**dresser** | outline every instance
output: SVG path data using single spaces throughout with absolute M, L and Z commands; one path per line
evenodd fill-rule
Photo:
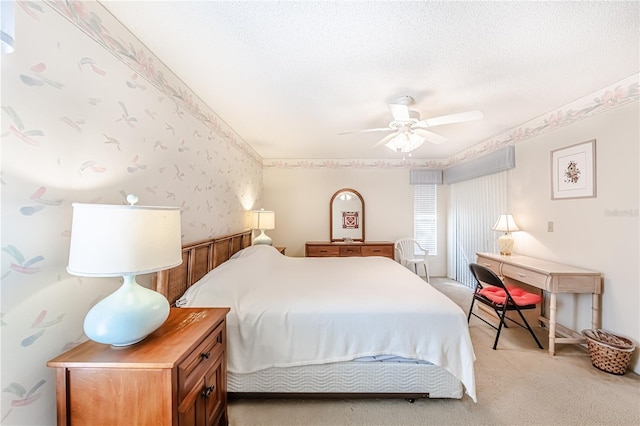
M 584 343 L 584 338 L 577 332 L 556 323 L 557 305 L 557 293 L 570 293 L 574 294 L 587 293 L 592 294 L 592 327 L 596 329 L 601 327 L 600 298 L 602 291 L 602 275 L 598 272 L 520 255 L 503 255 L 488 253 L 477 253 L 477 263 L 491 269 L 498 275 L 504 277 L 505 283 L 517 286 L 521 283 L 534 287 L 549 294 L 549 313 L 548 318 L 542 309 L 538 320 L 549 327 L 549 344 L 548 348 L 550 355 L 555 355 L 555 343 Z M 568 337 L 556 337 L 557 332 Z
M 383 256 L 394 260 L 394 245 L 392 242 L 380 241 L 373 241 L 369 242 L 306 242 L 305 247 L 305 257 L 340 257 L 363 256 Z
M 57 425 L 228 425 L 226 385 L 226 316 L 229 308 L 172 308 L 169 316 L 165 323 L 141 342 L 130 346 L 118 347 L 88 341 L 49 361 L 47 365 L 56 369 Z

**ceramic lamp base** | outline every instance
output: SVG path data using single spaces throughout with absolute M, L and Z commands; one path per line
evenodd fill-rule
M 262 244 L 267 245 L 272 245 L 272 239 L 265 234 L 264 230 L 260 230 L 261 233 L 253 240 L 252 244 L 254 245 L 258 245 Z
M 127 346 L 139 342 L 162 325 L 168 317 L 170 309 L 167 299 L 159 293 L 141 286 L 135 280 L 135 275 L 125 275 L 123 284 L 119 289 L 96 304 L 87 314 L 84 321 L 84 333 L 93 341 L 114 346 Z
M 498 244 L 501 256 L 502 255 L 511 255 L 513 250 L 514 244 L 514 240 L 510 233 L 505 233 L 505 234 L 499 237 L 498 240 Z

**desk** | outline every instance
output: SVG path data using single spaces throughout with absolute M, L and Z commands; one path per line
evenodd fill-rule
M 556 323 L 556 312 L 557 306 L 556 297 L 558 293 L 592 293 L 592 325 L 594 329 L 601 328 L 600 297 L 602 290 L 602 277 L 601 273 L 552 262 L 515 254 L 508 256 L 490 253 L 476 253 L 478 263 L 491 269 L 497 274 L 504 277 L 507 284 L 519 285 L 517 283 L 524 283 L 550 293 L 549 306 L 549 318 L 545 318 L 543 305 L 539 320 L 549 326 L 549 355 L 555 355 L 555 343 L 584 343 L 584 338 L 578 333 Z M 556 337 L 557 331 L 572 337 Z

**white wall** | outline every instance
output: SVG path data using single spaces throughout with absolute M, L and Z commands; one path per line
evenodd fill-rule
M 304 256 L 304 245 L 306 241 L 329 241 L 329 202 L 335 192 L 343 188 L 353 188 L 361 194 L 365 203 L 365 239 L 369 241 L 393 241 L 399 238 L 413 235 L 413 192 L 409 182 L 409 170 L 402 168 L 397 169 L 323 168 L 270 168 L 263 171 L 263 208 L 276 211 L 276 229 L 268 232 L 275 245 L 287 247 L 287 256 Z M 432 276 L 446 276 L 446 209 L 448 190 L 447 186 L 438 186 L 438 202 L 440 219 L 437 256 L 430 256 L 429 260 Z
M 604 278 L 604 292 L 602 300 L 602 324 L 604 328 L 640 342 L 639 228 L 638 221 L 639 195 L 640 189 L 638 172 L 640 136 L 638 122 L 640 115 L 638 102 L 633 102 L 516 145 L 516 168 L 510 171 L 508 177 L 510 210 L 525 231 L 514 233 L 518 253 L 603 272 Z M 597 198 L 551 200 L 550 187 L 550 151 L 586 141 L 596 139 Z M 558 298 L 558 322 L 577 331 L 591 327 L 591 295 L 565 295 Z M 631 363 L 635 372 L 640 371 L 637 351 Z M 554 232 L 547 232 L 548 221 L 554 222 Z

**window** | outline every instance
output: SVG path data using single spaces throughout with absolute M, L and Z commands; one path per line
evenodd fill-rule
M 418 241 L 424 248 L 428 250 L 430 255 L 437 255 L 437 213 L 436 190 L 436 184 L 420 184 L 418 185 L 413 185 L 414 211 L 414 239 Z

